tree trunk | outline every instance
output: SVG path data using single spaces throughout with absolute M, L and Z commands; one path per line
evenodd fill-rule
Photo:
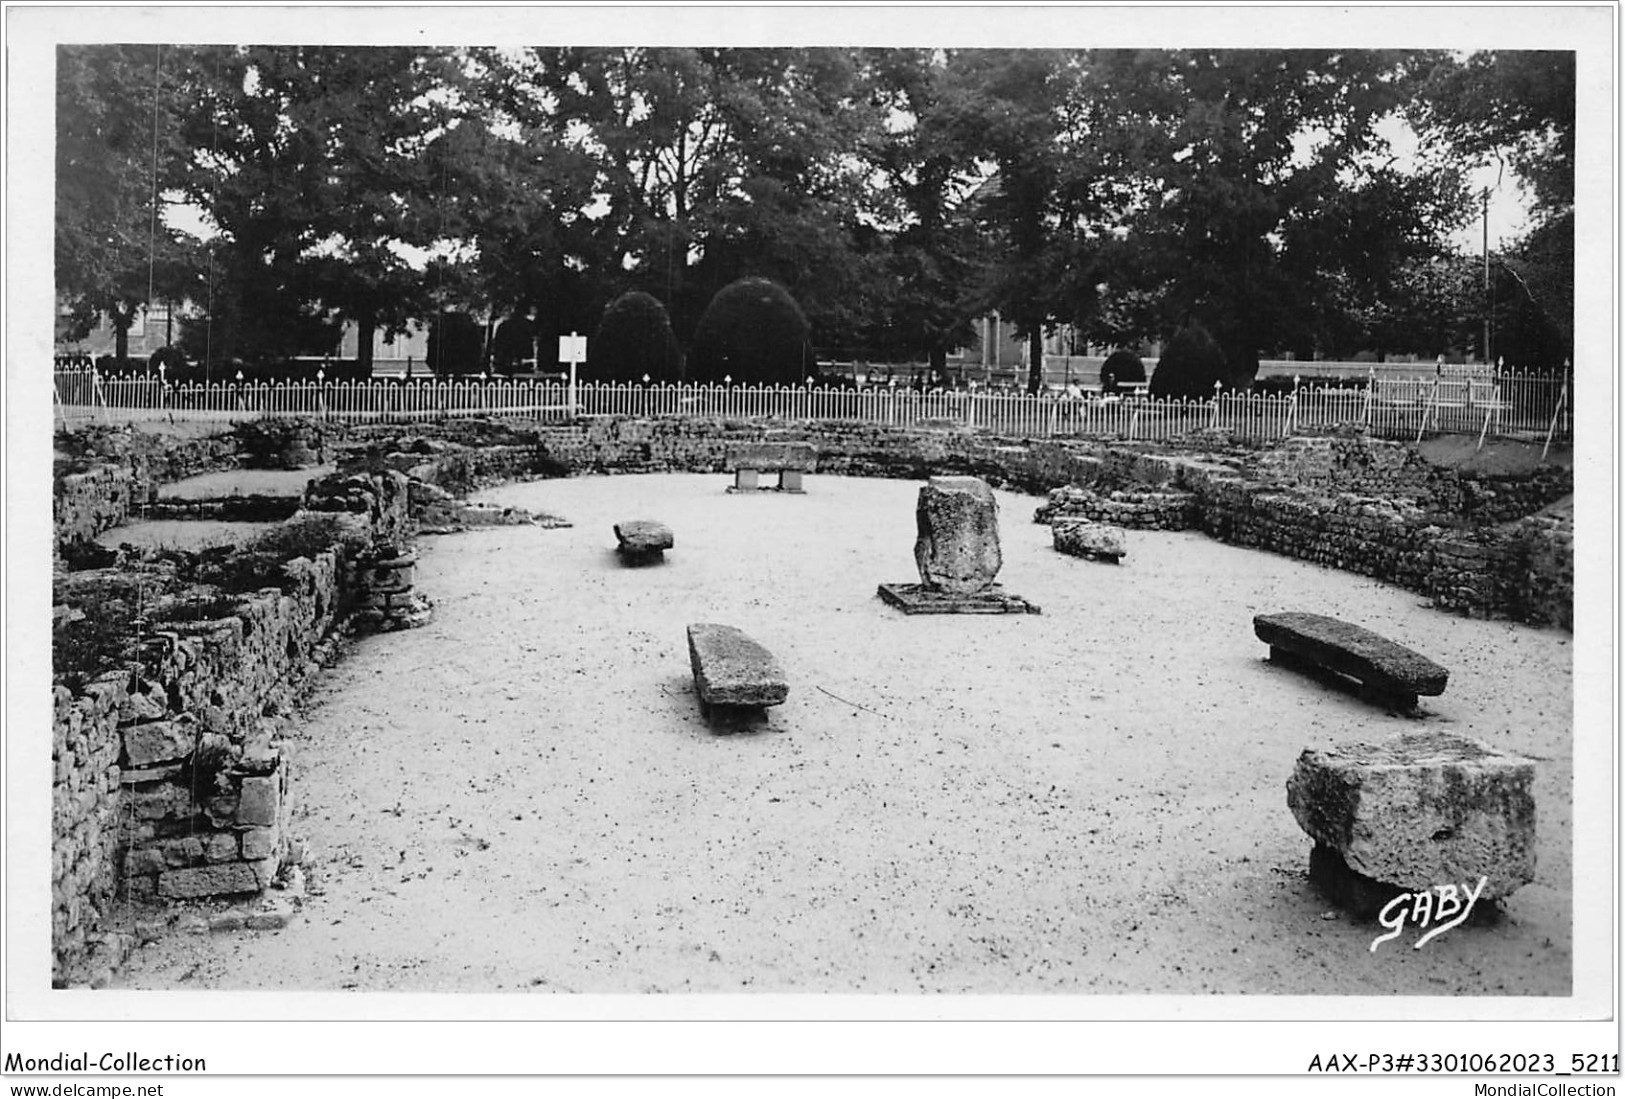
M 363 377 L 371 377 L 373 362 L 373 346 L 376 329 L 375 315 L 368 309 L 357 317 L 357 344 L 358 374 Z
M 1028 335 L 1029 361 L 1028 395 L 1037 395 L 1042 392 L 1044 383 L 1043 356 L 1043 330 L 1041 325 L 1036 325 Z
M 108 311 L 115 330 L 115 360 L 121 367 L 127 362 L 129 347 L 129 332 L 135 318 L 136 306 L 121 303 Z

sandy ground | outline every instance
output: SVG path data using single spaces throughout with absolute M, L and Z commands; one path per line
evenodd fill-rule
M 1006 589 L 1043 606 L 1042 616 L 905 617 L 875 597 L 878 581 L 911 581 L 915 482 L 809 477 L 806 496 L 726 495 L 720 474 L 572 479 L 503 487 L 482 498 L 570 518 L 573 529 L 502 528 L 419 540 L 418 586 L 438 604 L 428 627 L 363 639 L 321 679 L 294 747 L 295 831 L 306 843 L 312 894 L 283 931 L 171 935 L 138 951 L 118 981 L 121 988 L 620 993 L 717 992 L 1566 995 L 1571 988 L 1571 636 L 1444 615 L 1400 588 L 1183 533 L 1129 532 L 1121 567 L 1060 556 L 1030 516 L 1039 499 L 1000 492 Z M 1414 931 L 1372 953 L 1375 928 L 1335 914 L 1305 878 L 1310 844 L 1287 809 L 1284 785 L 1299 751 L 1414 728 L 1447 728 L 1538 759 L 1538 879 L 1515 894 L 1492 926 L 1461 926 L 1414 950 Z M 1449 667 L 1450 687 L 1418 720 L 1400 718 L 1266 662 L 1250 617 L 1287 608 L 1319 611 L 1365 624 Z M 699 620 L 735 624 L 776 653 L 791 678 L 790 698 L 754 728 L 724 735 L 705 724 L 693 692 L 683 627 Z M 613 555 L 612 523 L 638 517 L 668 522 L 677 542 L 664 565 L 628 570 Z
M 279 522 L 161 520 L 133 522 L 98 534 L 95 541 L 104 547 L 115 549 L 126 544 L 152 550 L 172 549 L 191 552 L 222 545 L 241 545 L 278 526 Z
M 190 500 L 214 499 L 245 495 L 301 497 L 309 482 L 330 475 L 337 470 L 332 464 L 296 470 L 231 469 L 201 474 L 160 487 L 159 499 Z

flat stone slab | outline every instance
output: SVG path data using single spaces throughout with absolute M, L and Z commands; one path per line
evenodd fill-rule
M 803 442 L 758 442 L 736 444 L 729 447 L 725 457 L 725 472 L 735 472 L 742 469 L 762 471 L 777 471 L 792 470 L 807 473 L 815 471 L 817 452 L 815 444 Z
M 633 520 L 615 524 L 613 529 L 618 542 L 618 550 L 624 557 L 634 560 L 647 560 L 662 556 L 664 551 L 673 547 L 674 539 L 671 530 L 662 523 L 649 520 Z
M 1499 899 L 1534 879 L 1535 859 L 1534 763 L 1457 734 L 1431 731 L 1406 733 L 1379 743 L 1349 743 L 1326 750 L 1304 750 L 1287 784 L 1288 804 L 1301 829 L 1319 844 L 1337 853 L 1351 871 L 1385 885 L 1416 891 L 1449 884 L 1475 886 L 1485 877 L 1484 896 Z
M 1300 612 L 1254 616 L 1254 626 L 1257 637 L 1271 646 L 1271 660 L 1285 654 L 1287 663 L 1308 663 L 1352 678 L 1384 694 L 1413 704 L 1417 695 L 1437 696 L 1445 690 L 1449 671 L 1425 657 L 1364 628 L 1322 615 Z
M 960 593 L 944 591 L 912 583 L 883 583 L 878 586 L 878 594 L 884 601 L 908 614 L 1040 614 L 1041 608 L 1021 597 L 1009 594 L 996 584 L 975 593 Z
M 804 474 L 814 471 L 816 463 L 816 449 L 812 443 L 790 442 L 737 443 L 729 448 L 725 460 L 725 470 L 735 473 L 735 482 L 727 491 L 734 493 L 777 491 L 795 494 L 804 492 Z M 777 484 L 763 484 L 760 479 L 761 472 L 777 472 Z
M 788 693 L 788 682 L 781 665 L 769 651 L 735 627 L 719 624 L 690 624 L 686 629 L 696 690 L 704 706 L 765 707 L 784 703 Z
M 1069 555 L 1118 563 L 1125 553 L 1122 532 L 1117 528 L 1087 520 L 1071 519 L 1057 519 L 1052 526 L 1053 547 L 1058 551 Z

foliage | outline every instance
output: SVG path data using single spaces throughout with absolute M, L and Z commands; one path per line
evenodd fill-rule
M 436 375 L 450 375 L 480 373 L 484 364 L 484 331 L 479 322 L 465 312 L 445 311 L 436 315 L 430 325 L 427 346 L 427 363 Z
M 1574 321 L 1574 226 L 1577 71 L 1573 51 L 1510 50 L 1473 53 L 1465 58 L 1437 55 L 1421 93 L 1412 102 L 1412 114 L 1420 130 L 1442 154 L 1508 165 L 1527 186 L 1533 197 L 1532 226 L 1501 260 L 1540 319 L 1526 318 L 1522 329 L 1543 328 L 1546 336 L 1529 340 L 1523 331 L 1512 342 L 1490 347 L 1490 355 L 1547 367 L 1572 356 Z
M 218 231 L 210 256 L 207 295 L 201 295 L 209 331 L 202 351 L 214 359 L 276 359 L 335 350 L 336 317 L 357 322 L 363 362 L 370 362 L 373 331 L 400 332 L 408 320 L 427 312 L 426 289 L 404 252 L 434 246 L 436 186 L 423 154 L 432 136 L 454 122 L 448 101 L 460 83 L 448 52 L 403 47 L 201 47 L 188 52 L 188 76 L 179 110 L 188 155 L 178 167 L 176 186 L 189 201 L 205 210 Z M 326 347 L 318 334 L 324 326 L 330 334 Z M 188 350 L 198 354 L 195 335 Z
M 63 47 L 58 57 L 58 288 L 83 320 L 100 311 L 128 325 L 149 297 L 191 299 L 203 317 L 182 327 L 183 347 L 207 375 L 333 351 L 344 322 L 358 326 L 364 370 L 374 335 L 449 313 L 491 327 L 490 365 L 504 371 L 565 333 L 592 331 L 610 302 L 637 291 L 664 302 L 680 344 L 721 289 L 747 276 L 774 281 L 792 296 L 824 347 L 942 365 L 981 314 L 995 309 L 1025 340 L 1036 368 L 1045 333 L 1064 321 L 1087 341 L 1125 347 L 1199 321 L 1223 348 L 1235 384 L 1251 379 L 1261 352 L 1413 351 L 1420 332 L 1465 327 L 1405 316 L 1408 280 L 1447 253 L 1441 237 L 1473 212 L 1462 189 L 1462 160 L 1499 154 L 1535 188 L 1538 218 L 1529 236 L 1496 260 L 1557 342 L 1572 338 L 1573 55 L 1525 53 L 1455 55 L 1373 50 L 1081 50 L 606 47 L 499 49 L 333 46 Z M 1432 137 L 1418 165 L 1402 167 L 1382 140 L 1383 123 L 1403 110 Z M 197 207 L 213 235 L 205 245 L 169 233 L 154 214 L 176 201 Z M 468 372 L 486 361 L 454 343 L 450 320 L 436 355 Z
M 133 660 L 132 644 L 136 635 L 137 615 L 130 601 L 116 597 L 107 597 L 89 601 L 77 608 L 81 616 L 54 629 L 52 639 L 53 677 L 70 685 L 78 685 L 95 680 L 101 673 L 126 665 Z
M 594 336 L 588 343 L 588 378 L 598 381 L 671 383 L 682 380 L 681 353 L 663 305 L 650 294 L 634 291 L 621 295 L 605 311 Z
M 1103 393 L 1115 393 L 1120 383 L 1145 382 L 1147 377 L 1144 364 L 1141 358 L 1130 350 L 1120 349 L 1111 353 L 1102 363 L 1100 377 Z
M 810 326 L 799 306 L 783 287 L 763 278 L 744 278 L 720 290 L 706 310 L 695 331 L 688 362 L 688 380 L 699 382 L 719 382 L 729 377 L 734 383 L 795 385 L 803 383 L 815 368 L 809 340 Z
M 536 326 L 530 318 L 522 314 L 516 314 L 498 323 L 492 336 L 490 357 L 492 373 L 511 374 L 519 371 L 522 364 L 531 363 L 533 370 L 538 348 L 536 342 Z
M 55 261 L 58 293 L 73 312 L 70 335 L 83 336 L 102 314 L 114 324 L 118 337 L 116 355 L 121 361 L 127 354 L 127 333 L 142 308 L 154 301 L 185 298 L 194 266 L 188 248 L 162 220 L 167 171 L 178 153 L 174 59 L 160 46 L 63 46 L 57 52 L 55 179 Z
M 1152 397 L 1208 399 L 1214 395 L 1216 383 L 1234 383 L 1222 348 L 1199 322 L 1193 322 L 1177 332 L 1168 342 L 1150 379 L 1149 392 Z

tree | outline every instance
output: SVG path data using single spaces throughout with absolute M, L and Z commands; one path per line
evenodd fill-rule
M 1043 331 L 1057 311 L 1055 272 L 1064 265 L 1065 244 L 1059 232 L 1066 215 L 1061 206 L 1062 147 L 1058 136 L 1061 121 L 1063 54 L 1046 50 L 965 50 L 952 57 L 957 132 L 964 138 L 975 137 L 980 155 L 995 169 L 973 196 L 977 216 L 989 234 L 978 299 L 984 309 L 997 309 L 1029 343 L 1029 391 L 1036 394 L 1042 385 Z
M 1133 242 L 1139 287 L 1161 286 L 1159 306 L 1166 332 L 1199 321 L 1224 349 L 1228 384 L 1250 385 L 1262 350 L 1313 345 L 1324 324 L 1333 285 L 1354 287 L 1368 299 L 1385 291 L 1371 274 L 1406 258 L 1408 249 L 1432 239 L 1459 213 L 1448 173 L 1412 186 L 1389 168 L 1376 124 L 1405 102 L 1415 78 L 1411 58 L 1394 52 L 1333 50 L 1184 50 L 1136 54 L 1125 90 L 1140 125 L 1151 186 L 1135 214 Z
M 634 290 L 620 296 L 605 310 L 588 350 L 589 378 L 602 381 L 672 383 L 682 381 L 682 356 L 664 306 L 654 296 Z
M 871 264 L 861 245 L 866 192 L 858 145 L 873 128 L 875 112 L 849 50 L 593 48 L 529 51 L 511 84 L 515 115 L 560 129 L 595 168 L 597 209 L 591 221 L 597 245 L 589 262 L 603 291 L 643 290 L 666 301 L 678 331 L 689 331 L 707 301 L 724 285 L 746 275 L 770 278 L 790 288 L 814 318 L 839 333 L 857 325 Z
M 1510 167 L 1528 186 L 1532 197 L 1531 228 L 1500 260 L 1558 338 L 1569 345 L 1562 358 L 1572 357 L 1574 297 L 1574 208 L 1577 76 L 1575 53 L 1568 51 L 1480 51 L 1463 59 L 1437 54 L 1426 82 L 1413 105 L 1412 114 L 1422 133 L 1436 146 L 1468 160 L 1496 160 Z
M 977 256 L 977 233 L 966 200 L 975 181 L 974 146 L 966 146 L 951 95 L 948 55 L 931 50 L 874 50 L 866 61 L 871 84 L 891 120 L 872 143 L 870 154 L 886 185 L 887 233 L 878 276 L 870 281 L 870 318 L 861 342 L 882 354 L 903 360 L 927 358 L 934 380 L 944 376 L 947 353 L 973 339 L 971 288 Z
M 363 365 L 369 365 L 374 331 L 398 332 L 433 309 L 410 252 L 435 245 L 435 221 L 426 215 L 437 197 L 423 157 L 433 137 L 455 121 L 451 104 L 459 73 L 449 52 L 412 48 L 278 46 L 274 47 L 204 47 L 192 51 L 184 136 L 191 154 L 179 182 L 187 197 L 207 213 L 219 231 L 213 280 L 222 288 L 216 299 L 238 302 L 237 312 L 218 310 L 210 343 L 221 354 L 270 360 L 334 349 L 306 345 L 314 321 L 352 320 L 357 324 Z
M 78 335 L 87 332 L 101 314 L 115 326 L 117 360 L 128 358 L 128 332 L 142 309 L 154 301 L 183 298 L 187 284 L 189 252 L 183 241 L 165 223 L 165 192 L 178 149 L 175 107 L 175 65 L 162 46 L 63 46 L 58 49 L 56 100 L 56 200 L 54 249 L 57 293 L 72 310 Z
M 1151 375 L 1149 391 L 1152 396 L 1161 398 L 1200 399 L 1210 398 L 1231 376 L 1222 348 L 1198 321 L 1193 322 L 1175 333 L 1164 348 L 1156 369 Z
M 812 374 L 815 363 L 811 354 L 810 327 L 803 312 L 786 290 L 769 280 L 751 277 L 736 281 L 719 292 L 707 308 L 696 329 L 688 359 L 689 380 L 714 383 L 729 380 L 742 383 L 796 385 Z

